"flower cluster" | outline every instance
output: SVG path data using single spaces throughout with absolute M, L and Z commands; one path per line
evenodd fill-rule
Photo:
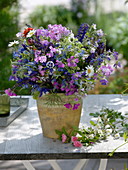
M 16 33 L 17 39 L 13 42 L 9 42 L 9 47 L 14 47 L 13 51 L 12 68 L 12 74 L 9 79 L 15 81 L 18 87 L 27 88 L 31 88 L 32 96 L 41 96 L 46 93 L 63 93 L 66 95 L 73 95 L 73 94 L 81 96 L 86 94 L 90 89 L 94 87 L 96 81 L 99 80 L 105 86 L 108 82 L 107 78 L 110 76 L 114 69 L 114 67 L 120 66 L 120 63 L 118 61 L 118 53 L 114 51 L 106 50 L 106 44 L 105 35 L 101 29 L 97 31 L 95 23 L 90 26 L 87 24 L 82 24 L 79 29 L 77 37 L 76 35 L 75 37 L 71 30 L 61 25 L 48 25 L 47 29 L 42 28 L 36 29 L 29 27 L 22 32 Z M 14 88 L 12 93 L 9 88 L 9 95 L 14 94 L 15 90 Z M 109 64 L 111 60 L 115 60 L 113 65 Z M 70 108 L 70 105 L 66 105 L 65 107 Z M 5 91 L 8 93 L 8 90 Z
M 75 136 L 71 136 L 71 141 L 73 145 L 73 146 L 78 147 L 82 147 L 82 143 L 77 139 L 79 138 Z M 67 139 L 67 136 L 64 134 L 62 134 L 61 138 L 62 136 L 62 142 L 65 143 Z
M 71 143 L 76 147 L 89 146 L 93 145 L 98 142 L 108 139 L 109 136 L 113 137 L 113 139 L 117 139 L 123 136 L 127 144 L 128 142 L 128 133 L 127 129 L 128 125 L 127 122 L 128 118 L 127 113 L 123 115 L 122 113 L 112 109 L 107 108 L 103 108 L 99 111 L 101 112 L 90 113 L 90 116 L 93 116 L 91 121 L 90 122 L 90 126 L 86 127 L 76 128 L 78 127 L 73 127 L 73 131 L 71 132 L 69 132 L 63 127 L 61 131 L 57 130 L 56 131 L 57 135 L 58 133 L 58 139 L 62 141 L 62 143 Z

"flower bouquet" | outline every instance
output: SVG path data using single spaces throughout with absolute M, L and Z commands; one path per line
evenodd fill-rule
M 82 96 L 86 95 L 88 91 L 94 87 L 96 81 L 99 80 L 102 85 L 106 85 L 108 82 L 107 78 L 110 76 L 114 69 L 114 67 L 120 66 L 120 63 L 118 61 L 118 53 L 114 51 L 106 50 L 106 42 L 105 35 L 101 29 L 97 30 L 95 23 L 90 26 L 87 24 L 82 24 L 79 29 L 76 37 L 71 30 L 61 25 L 48 25 L 47 29 L 42 28 L 36 29 L 29 26 L 22 32 L 16 33 L 17 39 L 9 43 L 9 47 L 13 47 L 12 71 L 12 75 L 10 76 L 10 80 L 16 81 L 14 88 L 6 90 L 6 93 L 11 96 L 16 95 L 16 87 L 31 88 L 31 93 L 35 99 L 47 93 L 53 94 L 62 93 L 66 95 L 66 96 L 75 94 L 77 96 Z M 73 107 L 68 103 L 64 106 L 69 108 Z M 110 64 L 112 59 L 113 62 L 114 60 L 114 64 Z M 75 108 L 77 108 L 77 104 Z

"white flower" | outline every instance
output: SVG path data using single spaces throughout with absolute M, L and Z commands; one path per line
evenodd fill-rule
M 104 34 L 102 30 L 100 29 L 101 30 L 97 30 L 97 35 L 99 36 L 103 36 Z
M 100 123 L 102 122 L 101 117 L 98 117 L 97 121 Z
M 60 48 L 55 51 L 59 53 L 57 54 L 59 54 L 63 53 L 61 52 L 61 48 Z
M 30 30 L 27 35 L 26 37 L 32 37 L 32 34 L 33 36 L 36 31 L 33 29 L 34 30 Z
M 68 39 L 71 43 L 75 38 L 73 33 L 71 33 L 68 38 Z
M 93 53 L 95 53 L 95 48 L 91 48 L 90 52 Z
M 106 133 L 109 134 L 113 133 L 112 132 L 112 129 L 106 129 Z
M 77 15 L 78 18 L 80 18 L 84 15 L 80 12 L 78 12 Z
M 110 125 L 106 125 L 105 128 L 108 128 L 106 129 L 110 128 Z
M 92 77 L 94 73 L 94 67 L 93 66 L 90 66 L 86 67 L 86 74 L 90 77 Z
M 83 61 L 84 60 L 88 58 L 88 54 L 84 54 L 82 57 Z
M 49 61 L 46 63 L 46 67 L 49 68 L 53 68 L 54 66 L 54 65 L 53 61 Z
M 13 42 L 9 42 L 8 47 L 12 47 L 14 45 L 18 45 L 19 43 L 19 41 L 14 40 Z
M 98 124 L 95 126 L 99 129 L 102 127 L 100 126 L 102 125 Z
M 19 31 L 16 35 L 16 37 L 22 37 L 22 33 L 20 32 Z
M 92 24 L 93 29 L 96 29 L 96 24 Z
M 77 53 L 76 52 L 75 57 L 79 57 L 79 53 Z
M 91 139 L 95 138 L 94 137 L 94 134 L 90 134 L 89 137 Z
M 30 75 L 32 72 L 33 71 L 28 71 L 28 75 Z
M 117 132 L 114 136 L 115 139 L 119 138 L 120 136 L 119 132 L 118 134 Z

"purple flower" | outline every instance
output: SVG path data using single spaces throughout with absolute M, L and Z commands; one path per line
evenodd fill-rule
M 72 108 L 72 105 L 69 103 L 65 104 L 64 106 L 69 109 Z
M 77 80 L 81 77 L 81 73 L 79 72 L 77 72 L 73 74 L 72 79 Z
M 121 63 L 118 61 L 112 66 L 116 68 L 118 67 L 121 67 Z
M 71 57 L 67 59 L 68 65 L 70 67 L 76 67 L 78 62 L 79 62 L 79 59 L 74 57 L 75 56 L 71 56 Z
M 48 37 L 48 33 L 49 34 L 47 29 L 37 29 L 36 31 L 36 35 L 39 36 L 44 36 Z
M 118 52 L 113 52 L 113 56 L 115 57 L 115 60 L 118 60 Z
M 55 53 L 57 51 L 55 47 L 54 49 L 51 45 L 49 48 L 51 53 Z
M 103 79 L 99 81 L 101 82 L 102 85 L 107 85 L 108 81 L 109 80 Z
M 56 61 L 56 65 L 60 68 L 64 68 L 65 66 L 61 61 L 57 60 Z
M 79 109 L 77 108 L 80 106 L 79 102 L 78 104 L 74 104 L 72 111 L 73 110 Z
M 40 41 L 41 44 L 46 46 L 50 43 L 46 40 L 42 40 L 44 41 Z
M 36 50 L 35 53 L 35 57 L 38 57 L 41 53 L 41 51 L 40 50 Z
M 110 76 L 113 71 L 113 68 L 109 65 L 104 66 L 106 65 L 104 65 L 100 67 L 100 70 L 102 70 L 102 73 L 106 76 Z
M 65 26 L 64 28 L 61 24 L 59 25 L 54 24 L 56 25 L 50 25 L 52 24 L 48 25 L 49 37 L 54 40 L 57 41 L 58 41 L 64 36 L 66 36 L 70 34 L 70 30 L 68 30 Z

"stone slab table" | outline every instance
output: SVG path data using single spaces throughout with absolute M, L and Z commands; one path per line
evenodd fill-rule
M 90 147 L 75 148 L 70 144 L 64 144 L 60 141 L 47 138 L 43 136 L 41 126 L 39 121 L 37 109 L 35 99 L 34 101 L 30 95 L 29 97 L 29 104 L 27 109 L 7 127 L 0 127 L 0 160 L 22 160 L 25 167 L 29 170 L 29 169 L 34 170 L 34 169 L 28 160 L 48 160 L 51 165 L 55 170 L 59 170 L 61 169 L 55 160 L 58 159 L 80 159 L 80 161 L 77 165 L 74 170 L 78 170 L 82 168 L 88 161 L 88 159 L 101 159 L 100 165 L 98 169 L 105 170 L 107 162 L 107 159 L 116 158 L 114 159 L 124 158 L 128 158 L 128 144 L 125 145 L 117 150 L 112 158 L 107 155 L 114 149 L 118 146 L 124 143 L 123 138 L 117 139 L 116 140 L 111 137 L 106 141 L 104 141 L 97 143 Z M 83 106 L 81 119 L 80 126 L 88 126 L 91 119 L 93 118 L 89 116 L 89 112 L 94 112 L 99 111 L 102 107 L 106 107 L 120 111 L 123 114 L 128 112 L 128 96 L 124 96 L 116 94 L 111 94 L 109 95 L 88 95 L 83 101 Z

